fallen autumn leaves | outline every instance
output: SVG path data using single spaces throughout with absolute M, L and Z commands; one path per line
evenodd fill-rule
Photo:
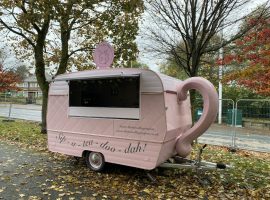
M 217 147 L 213 146 L 207 147 L 202 157 L 206 160 L 216 162 L 221 162 L 234 165 L 234 169 L 222 171 L 217 171 L 205 172 L 200 178 L 194 171 L 188 170 L 156 169 L 150 173 L 157 179 L 157 183 L 152 183 L 147 177 L 145 172 L 142 170 L 118 165 L 108 164 L 104 172 L 100 173 L 90 171 L 86 166 L 82 158 L 77 162 L 73 158 L 57 154 L 47 152 L 46 147 L 46 136 L 39 134 L 39 128 L 37 124 L 23 121 L 15 121 L 17 122 L 4 123 L 0 122 L 0 139 L 6 141 L 0 144 L 0 199 L 10 199 L 9 197 L 20 199 L 128 199 L 270 199 L 270 154 L 241 151 L 235 153 L 231 153 L 225 148 Z M 201 177 L 206 178 L 206 183 L 203 187 L 199 181 Z M 193 158 L 196 154 L 195 149 L 192 155 Z

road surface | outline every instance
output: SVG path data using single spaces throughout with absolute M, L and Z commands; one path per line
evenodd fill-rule
M 239 133 L 236 128 L 235 144 L 235 148 L 243 149 L 252 150 L 263 152 L 269 152 L 270 154 L 270 135 L 264 135 L 266 136 L 255 134 L 243 134 Z M 233 142 L 234 134 L 229 133 L 224 131 L 225 132 L 212 132 L 211 129 L 198 138 L 198 142 L 200 143 L 218 145 L 232 147 Z
M 0 104 L 0 116 L 5 117 L 9 117 L 9 111 L 11 111 L 10 114 L 10 118 L 21 119 L 35 121 L 40 122 L 41 120 L 41 106 L 37 105 L 32 105 L 30 104 L 26 105 L 22 105 L 12 104 L 10 110 L 10 104 Z

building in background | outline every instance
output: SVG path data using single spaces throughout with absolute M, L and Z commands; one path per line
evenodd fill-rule
M 36 103 L 36 99 L 37 99 L 40 97 L 42 97 L 42 92 L 39 86 L 35 75 L 31 75 L 31 74 L 23 80 L 23 82 L 18 84 L 18 86 L 20 89 L 20 91 L 18 91 L 17 95 L 20 96 L 26 97 L 26 102 L 29 103 Z M 45 75 L 46 77 L 46 79 L 49 83 L 52 79 L 52 78 L 47 72 Z

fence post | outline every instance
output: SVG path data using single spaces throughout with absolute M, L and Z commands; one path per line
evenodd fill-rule
M 12 103 L 10 103 L 9 109 L 8 120 L 10 120 L 11 116 L 10 118 L 11 115 Z
M 10 103 L 9 108 L 8 118 L 6 119 L 1 120 L 4 122 L 14 122 L 13 118 L 12 120 L 11 117 L 12 103 Z
M 236 141 L 236 129 L 237 117 L 238 103 L 238 102 L 242 100 L 240 99 L 236 101 L 235 110 L 233 110 L 233 117 L 234 117 L 232 121 L 234 122 L 233 127 L 234 125 L 233 131 L 234 129 L 233 133 L 234 132 L 232 139 L 232 148 L 234 151 L 237 147 L 236 146 L 235 139 Z
M 219 99 L 222 101 L 231 101 L 232 103 L 232 116 L 231 125 L 233 130 L 231 132 L 231 137 L 232 139 L 231 144 L 232 148 L 234 148 L 234 144 L 235 146 L 234 142 L 235 128 L 234 123 L 235 125 L 235 120 L 234 120 L 236 115 L 235 114 L 234 112 L 235 108 L 235 103 L 233 99 Z
M 235 103 L 233 99 L 228 99 L 232 101 L 232 118 L 231 125 L 233 130 L 232 133 L 232 144 L 231 144 L 234 149 L 234 142 L 235 128 L 234 126 L 235 122 L 234 123 L 235 115 L 235 111 L 234 113 L 235 107 Z

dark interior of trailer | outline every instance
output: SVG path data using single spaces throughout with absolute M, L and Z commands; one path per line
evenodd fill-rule
M 140 96 L 140 76 L 120 77 L 111 77 L 90 79 L 78 80 L 69 80 L 69 107 L 99 107 L 122 108 L 139 108 Z

